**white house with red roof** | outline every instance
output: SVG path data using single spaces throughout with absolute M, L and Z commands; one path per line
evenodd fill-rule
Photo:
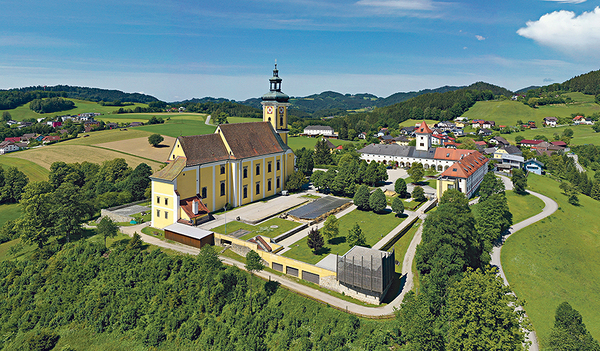
M 475 193 L 488 170 L 487 164 L 490 160 L 480 153 L 476 151 L 463 157 L 443 172 L 437 180 L 437 196 L 439 200 L 446 190 L 456 189 L 465 194 L 469 198 Z

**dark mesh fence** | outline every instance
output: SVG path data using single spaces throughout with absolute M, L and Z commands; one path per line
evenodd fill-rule
M 297 209 L 290 211 L 288 214 L 295 217 L 303 219 L 315 219 L 328 212 L 342 206 L 346 203 L 350 202 L 350 200 L 343 199 L 339 199 L 329 196 L 327 196 L 316 200 Z
M 353 287 L 379 294 L 383 294 L 391 282 L 394 272 L 394 255 L 392 251 L 392 254 L 387 254 L 382 253 L 379 255 L 375 254 L 363 255 L 354 255 L 338 257 L 337 264 L 337 278 L 340 283 Z

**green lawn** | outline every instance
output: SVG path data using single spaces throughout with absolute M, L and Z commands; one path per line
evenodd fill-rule
M 0 227 L 4 225 L 4 223 L 10 220 L 14 220 L 18 218 L 21 214 L 21 207 L 17 204 L 3 204 L 5 205 L 0 205 Z
M 163 135 L 167 135 L 173 137 L 195 135 L 215 133 L 214 132 L 216 128 L 215 126 L 205 124 L 206 119 L 206 115 L 198 115 L 180 114 L 182 115 L 172 116 L 170 120 L 166 121 L 164 124 L 146 125 L 134 128 L 137 130 L 141 130 L 153 133 L 157 133 Z
M 100 113 L 104 115 L 109 114 L 114 111 L 116 111 L 121 107 L 109 106 L 102 106 L 95 102 L 67 98 L 66 100 L 70 100 L 74 102 L 76 107 L 74 109 L 63 111 L 44 114 L 40 114 L 33 111 L 29 108 L 29 103 L 23 105 L 11 110 L 7 110 L 11 115 L 13 120 L 19 121 L 28 118 L 44 118 L 54 116 L 59 116 L 67 114 L 72 115 L 76 115 L 82 113 Z M 130 108 L 132 109 L 138 106 L 147 108 L 148 104 L 136 103 L 133 105 L 122 107 L 126 109 Z
M 424 120 L 419 120 L 409 119 L 399 124 L 400 128 L 405 127 L 414 126 L 417 124 L 421 124 L 423 121 Z M 440 121 L 432 120 L 425 120 L 425 121 L 428 125 L 429 126 L 433 126 L 433 125 L 438 123 Z
M 600 224 L 600 209 L 599 202 L 583 195 L 579 196 L 580 206 L 571 206 L 559 188 L 559 183 L 547 177 L 530 174 L 528 181 L 529 188 L 552 198 L 559 204 L 559 210 L 549 217 L 516 233 L 507 240 L 502 251 L 502 261 L 505 272 L 511 287 L 519 297 L 526 301 L 525 308 L 543 346 L 547 344 L 549 334 L 553 324 L 556 307 L 563 301 L 567 301 L 582 314 L 584 322 L 594 338 L 600 340 L 600 301 L 597 297 L 600 290 Z
M 24 159 L 13 157 L 10 155 L 2 155 L 0 158 L 0 165 L 5 169 L 12 166 L 17 167 L 21 171 L 29 178 L 30 182 L 37 181 L 41 181 L 48 180 L 49 171 L 43 167 L 31 161 Z
M 110 142 L 125 140 L 144 137 L 148 137 L 151 133 L 141 130 L 137 128 L 129 128 L 126 130 L 118 130 L 120 129 L 97 131 L 91 132 L 87 134 L 82 134 L 77 138 L 61 142 L 60 145 L 93 145 Z M 83 137 L 83 135 L 90 135 L 87 137 Z
M 400 237 L 393 247 L 395 251 L 395 260 L 400 264 L 395 266 L 395 272 L 402 274 L 402 264 L 407 251 L 409 246 L 422 222 L 419 218 L 405 233 L 402 237 Z
M 358 222 L 366 238 L 367 244 L 371 246 L 378 242 L 384 236 L 401 223 L 405 219 L 396 217 L 394 213 L 378 214 L 368 211 L 355 210 L 339 218 L 339 236 L 333 239 L 331 243 L 326 242 L 325 247 L 316 254 L 307 246 L 307 239 L 306 237 L 293 244 L 291 249 L 282 255 L 305 262 L 315 264 L 329 254 L 334 254 L 343 255 L 351 248 L 349 244 L 346 240 L 349 230 Z
M 246 240 L 258 235 L 265 236 L 265 237 L 274 238 L 302 224 L 299 223 L 278 218 L 273 218 L 257 225 L 252 225 L 236 221 L 230 222 L 224 225 L 211 229 L 213 231 L 221 234 L 225 234 L 225 232 L 230 233 L 240 229 L 251 231 L 251 233 L 244 235 L 239 239 Z M 278 228 L 269 228 L 274 225 L 278 226 Z
M 429 186 L 435 189 L 437 189 L 437 181 L 436 179 L 424 178 L 422 181 L 417 184 L 417 185 L 422 186 Z M 413 179 L 410 177 L 409 177 L 405 179 L 406 184 L 413 183 Z
M 11 248 L 20 244 L 22 240 L 19 238 L 14 240 L 0 244 L 0 262 L 8 260 L 12 260 L 14 259 L 18 260 L 27 257 L 34 251 L 36 247 L 28 245 L 23 245 L 23 249 L 19 251 L 16 255 L 11 255 L 10 250 Z
M 512 191 L 506 191 L 506 195 L 509 207 L 509 209 L 513 215 L 513 223 L 518 223 L 525 219 L 533 216 L 539 213 L 543 210 L 544 206 L 543 201 L 536 197 L 532 195 L 528 194 L 524 195 L 520 195 Z
M 513 224 L 518 223 L 541 212 L 544 207 L 543 201 L 536 197 L 530 194 L 520 195 L 511 190 L 505 192 L 510 211 L 513 216 Z M 479 203 L 471 206 L 471 210 L 475 216 L 478 213 Z

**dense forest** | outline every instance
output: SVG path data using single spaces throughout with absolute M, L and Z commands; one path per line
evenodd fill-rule
M 72 109 L 76 106 L 73 101 L 68 100 L 58 97 L 53 97 L 46 99 L 36 99 L 31 101 L 29 106 L 31 110 L 41 114 L 67 110 Z
M 257 118 L 262 118 L 262 108 L 258 109 L 253 107 L 247 106 L 231 101 L 215 102 L 209 101 L 207 102 L 200 102 L 196 103 L 192 102 L 182 103 L 171 105 L 173 107 L 185 107 L 188 112 L 205 113 L 215 116 L 224 113 L 230 116 Z
M 17 107 L 25 104 L 36 99 L 59 97 L 65 97 L 66 93 L 56 92 L 49 92 L 38 90 L 34 90 L 25 92 L 14 90 L 4 91 L 0 90 L 0 110 L 4 110 L 13 109 Z
M 254 281 L 252 288 L 250 276 L 237 268 L 223 266 L 212 246 L 205 246 L 198 256 L 168 256 L 159 250 L 146 252 L 139 237 L 129 240 L 118 241 L 108 249 L 102 244 L 82 241 L 66 245 L 47 260 L 37 256 L 16 262 L 10 261 L 0 263 L 0 333 L 4 336 L 0 341 L 0 347 L 7 346 L 21 333 L 46 329 L 57 330 L 64 326 L 87 327 L 96 333 L 119 333 L 150 346 L 171 346 L 178 349 L 221 350 L 347 350 L 388 350 L 395 337 L 388 322 L 362 321 L 355 317 L 289 293 L 273 282 Z
M 575 92 L 581 92 L 585 94 L 595 95 L 600 94 L 600 70 L 592 71 L 575 77 L 562 83 L 561 86 L 562 90 L 567 90 Z
M 97 102 L 102 101 L 112 101 L 119 100 L 125 102 L 150 103 L 154 101 L 158 101 L 158 99 L 152 96 L 140 93 L 127 93 L 117 90 L 112 90 L 96 88 L 72 86 L 66 85 L 57 85 L 55 86 L 36 86 L 14 89 L 11 91 L 29 92 L 36 91 L 40 91 L 66 93 L 66 95 L 61 94 L 61 96 L 70 98 Z

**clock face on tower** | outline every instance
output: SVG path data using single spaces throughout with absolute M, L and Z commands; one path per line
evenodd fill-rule
M 285 108 L 282 106 L 280 106 L 279 109 L 279 114 L 282 115 L 284 114 Z
M 267 110 L 267 114 L 272 114 L 273 112 L 273 108 L 272 106 L 268 106 L 266 112 Z

